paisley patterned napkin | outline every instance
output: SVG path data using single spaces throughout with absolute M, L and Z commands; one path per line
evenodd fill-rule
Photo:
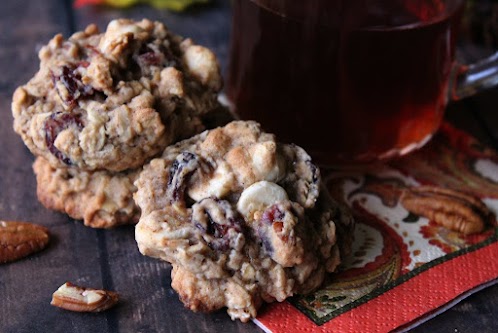
M 445 124 L 431 142 L 421 150 L 402 159 L 387 164 L 374 166 L 362 170 L 340 171 L 323 168 L 324 179 L 333 196 L 344 201 L 352 207 L 358 224 L 353 245 L 353 255 L 346 260 L 339 274 L 332 277 L 323 288 L 309 295 L 296 297 L 287 302 L 271 304 L 254 321 L 267 332 L 387 332 L 404 327 L 411 327 L 442 311 L 473 292 L 498 281 L 498 224 L 496 217 L 498 210 L 498 154 L 463 132 Z M 408 211 L 403 203 L 402 192 L 422 188 L 442 188 L 480 198 L 492 214 L 483 220 L 484 228 L 481 232 L 467 235 L 441 226 L 441 215 L 437 216 L 435 221 Z M 424 193 L 429 196 L 429 207 L 444 206 L 446 211 L 455 211 L 447 208 L 453 205 L 468 206 L 473 209 L 472 204 L 455 198 L 451 195 L 442 196 Z M 442 222 L 451 226 L 457 222 L 446 212 Z

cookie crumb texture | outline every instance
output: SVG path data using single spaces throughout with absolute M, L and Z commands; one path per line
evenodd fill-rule
M 70 168 L 53 168 L 43 157 L 38 157 L 33 164 L 33 169 L 36 175 L 37 185 L 37 195 L 40 202 L 47 208 L 63 212 L 75 219 L 82 219 L 85 225 L 94 228 L 109 228 L 121 225 L 137 223 L 140 215 L 140 210 L 136 205 L 133 199 L 133 193 L 137 190 L 133 183 L 137 178 L 139 170 L 134 170 L 116 173 L 105 171 L 86 172 Z
M 67 41 L 59 34 L 39 51 L 40 69 L 28 83 L 15 91 L 12 104 L 15 131 L 20 134 L 27 147 L 37 156 L 42 156 L 54 167 L 77 167 L 83 170 L 107 169 L 114 172 L 140 167 L 149 158 L 161 152 L 168 144 L 198 133 L 205 129 L 201 119 L 203 115 L 219 107 L 216 96 L 222 85 L 217 59 L 210 50 L 171 33 L 162 23 L 144 20 L 137 22 L 126 19 L 118 19 L 110 22 L 105 33 L 100 33 L 95 25 L 88 26 L 84 31 L 75 33 Z
M 257 311 L 263 302 L 282 301 L 297 293 L 308 293 L 321 285 L 327 272 L 333 272 L 350 249 L 353 220 L 349 212 L 329 197 L 321 183 L 320 173 L 306 152 L 298 146 L 277 143 L 273 135 L 262 132 L 258 123 L 237 121 L 224 127 L 205 132 L 167 148 L 161 158 L 154 159 L 146 166 L 136 182 L 135 200 L 143 212 L 136 229 L 136 239 L 141 253 L 173 263 L 172 286 L 178 293 L 185 306 L 195 311 L 212 311 L 226 307 L 231 318 L 245 322 L 257 316 Z

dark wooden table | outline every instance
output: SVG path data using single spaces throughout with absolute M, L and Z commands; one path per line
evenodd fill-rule
M 37 222 L 50 228 L 52 241 L 48 249 L 25 260 L 0 266 L 0 333 L 65 332 L 262 332 L 255 325 L 231 321 L 224 311 L 209 315 L 193 313 L 183 308 L 176 294 L 170 287 L 170 265 L 138 254 L 132 226 L 107 231 L 90 229 L 62 214 L 47 210 L 36 200 L 35 179 L 31 169 L 33 157 L 13 130 L 10 103 L 14 89 L 28 80 L 38 68 L 37 50 L 55 34 L 60 32 L 67 36 L 91 23 L 97 23 L 102 30 L 110 20 L 118 17 L 149 18 L 163 21 L 175 32 L 195 39 L 198 43 L 211 47 L 219 57 L 223 67 L 226 68 L 230 19 L 229 1 L 218 0 L 207 6 L 197 7 L 187 13 L 177 14 L 142 6 L 124 10 L 90 7 L 74 10 L 70 1 L 58 0 L 1 0 L 0 6 L 0 219 Z M 446 312 L 416 328 L 412 332 L 498 332 L 498 286 L 493 286 L 473 295 Z M 495 89 L 451 106 L 446 116 L 457 126 L 466 130 L 486 143 L 498 148 L 498 90 Z M 101 287 L 118 291 L 123 300 L 115 309 L 99 314 L 81 314 L 62 311 L 49 305 L 52 292 L 66 281 L 88 286 Z

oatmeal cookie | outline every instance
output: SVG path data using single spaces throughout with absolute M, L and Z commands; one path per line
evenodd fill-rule
M 63 212 L 75 219 L 82 219 L 85 225 L 96 228 L 109 228 L 119 225 L 136 223 L 140 215 L 140 210 L 136 205 L 133 199 L 133 193 L 137 190 L 133 183 L 138 176 L 139 170 L 113 173 L 106 171 L 85 172 L 74 168 L 65 168 L 55 169 L 43 157 L 38 157 L 33 164 L 33 169 L 36 175 L 38 199 L 45 207 Z
M 172 33 L 161 23 L 144 20 L 137 22 L 125 19 L 119 19 L 110 22 L 105 33 L 100 33 L 95 25 L 88 26 L 84 31 L 75 33 L 67 41 L 59 34 L 39 51 L 40 69 L 28 83 L 15 91 L 12 104 L 14 127 L 32 153 L 43 157 L 54 167 L 77 167 L 86 171 L 102 169 L 113 171 L 121 171 L 142 166 L 145 161 L 160 152 L 171 143 L 198 133 L 205 129 L 201 117 L 220 106 L 216 96 L 222 85 L 219 67 L 215 56 L 210 50 Z
M 320 172 L 303 149 L 295 145 L 277 143 L 273 135 L 261 131 L 259 124 L 254 122 L 234 121 L 223 127 L 205 132 L 166 148 L 163 154 L 146 165 L 135 183 L 137 191 L 133 197 L 143 212 L 136 229 L 136 239 L 141 253 L 173 263 L 172 285 L 186 306 L 195 311 L 213 311 L 226 306 L 231 318 L 246 321 L 256 316 L 257 309 L 263 302 L 282 301 L 296 293 L 307 293 L 319 287 L 328 272 L 334 272 L 350 248 L 350 235 L 354 224 L 350 212 L 332 199 L 321 184 Z

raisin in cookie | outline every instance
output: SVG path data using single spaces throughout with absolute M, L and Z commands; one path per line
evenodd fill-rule
M 138 221 L 140 214 L 140 210 L 136 205 L 133 199 L 133 193 L 137 190 L 133 183 L 137 178 L 139 170 L 114 173 L 106 171 L 85 172 L 72 168 L 65 168 L 55 169 L 43 157 L 38 157 L 33 164 L 33 168 L 36 175 L 38 199 L 45 207 L 63 212 L 75 219 L 83 219 L 85 225 L 96 228 L 108 228 L 124 224 L 132 224 Z
M 277 143 L 273 135 L 262 132 L 259 125 L 254 122 L 234 121 L 223 127 L 202 133 L 165 149 L 162 157 L 154 159 L 144 168 L 135 184 L 137 188 L 134 198 L 143 212 L 136 229 L 136 239 L 140 250 L 143 254 L 163 259 L 173 264 L 172 285 L 186 306 L 195 311 L 213 311 L 227 306 L 230 318 L 245 321 L 256 316 L 257 309 L 263 302 L 282 301 L 296 293 L 307 293 L 321 285 L 327 272 L 333 272 L 350 248 L 350 236 L 354 223 L 349 212 L 330 198 L 321 183 L 320 173 L 306 152 L 298 146 Z
M 40 69 L 27 84 L 18 88 L 14 93 L 12 107 L 15 131 L 20 134 L 27 147 L 37 156 L 43 156 L 53 166 L 58 168 L 72 166 L 85 170 L 107 169 L 114 172 L 140 167 L 149 158 L 161 152 L 168 144 L 198 133 L 205 129 L 201 119 L 203 115 L 218 107 L 217 94 L 222 84 L 217 60 L 210 50 L 171 33 L 162 23 L 145 20 L 137 22 L 125 19 L 119 19 L 109 23 L 105 33 L 100 33 L 95 25 L 88 26 L 84 31 L 75 33 L 66 41 L 61 35 L 57 35 L 39 51 Z

